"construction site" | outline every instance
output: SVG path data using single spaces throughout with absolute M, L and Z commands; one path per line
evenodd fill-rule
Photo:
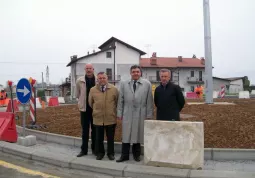
M 236 148 L 255 149 L 255 127 L 254 123 L 255 117 L 255 99 L 237 99 L 219 98 L 213 100 L 216 102 L 223 102 L 229 104 L 197 104 L 195 103 L 204 101 L 200 99 L 186 99 L 186 103 L 184 108 L 181 113 L 181 121 L 199 121 L 204 123 L 205 148 Z M 36 108 L 36 125 L 39 125 L 36 129 L 41 131 L 77 137 L 81 137 L 80 113 L 76 104 L 61 104 L 57 101 L 52 104 L 56 106 L 46 106 L 44 109 L 40 108 Z M 121 137 L 122 125 L 120 120 L 118 120 L 115 135 L 115 142 L 121 142 Z M 22 112 L 16 112 L 18 117 L 16 124 L 22 126 Z M 29 118 L 29 110 L 27 113 L 27 125 L 29 125 L 31 121 Z M 155 116 L 156 108 L 154 114 Z

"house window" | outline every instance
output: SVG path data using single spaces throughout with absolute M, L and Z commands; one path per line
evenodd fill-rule
M 191 93 L 192 92 L 194 92 L 194 86 L 190 86 Z
M 199 71 L 199 81 L 202 81 L 202 71 Z
M 111 68 L 107 68 L 106 71 L 107 77 L 108 75 L 108 80 L 110 80 L 111 82 L 112 78 L 112 69 Z
M 111 58 L 111 52 L 106 52 L 106 58 Z
M 191 77 L 194 77 L 194 71 L 191 71 Z

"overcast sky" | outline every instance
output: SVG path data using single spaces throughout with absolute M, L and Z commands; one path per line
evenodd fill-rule
M 87 51 L 92 51 L 94 45 L 97 47 L 112 36 L 116 37 L 146 52 L 157 52 L 157 56 L 168 57 L 182 56 L 191 58 L 194 53 L 198 57 L 204 56 L 203 5 L 203 0 L 89 0 L 0 0 L 0 84 L 5 84 L 7 80 L 12 80 L 16 83 L 22 77 L 33 77 L 41 82 L 41 73 L 44 72 L 44 81 L 47 64 L 50 70 L 50 83 L 59 83 L 69 75 L 70 68 L 65 66 L 70 60 L 70 55 L 76 55 L 81 56 L 86 55 Z M 254 59 L 255 43 L 255 26 L 254 22 L 255 16 L 255 0 L 210 0 L 212 43 L 213 75 L 219 77 L 237 77 L 247 75 L 253 84 L 255 84 L 255 63 Z M 150 43 L 149 51 L 145 46 Z

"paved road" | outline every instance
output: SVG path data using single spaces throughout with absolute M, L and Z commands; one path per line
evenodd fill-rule
M 74 170 L 60 168 L 36 162 L 29 160 L 27 160 L 10 155 L 0 152 L 0 178 L 82 178 L 112 178 L 114 177 L 110 176 L 99 174 L 89 172 Z

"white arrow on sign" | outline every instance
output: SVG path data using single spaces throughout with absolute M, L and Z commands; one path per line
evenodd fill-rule
M 31 92 L 24 86 L 24 89 L 17 89 L 18 92 L 23 93 L 23 97 L 24 97 Z

